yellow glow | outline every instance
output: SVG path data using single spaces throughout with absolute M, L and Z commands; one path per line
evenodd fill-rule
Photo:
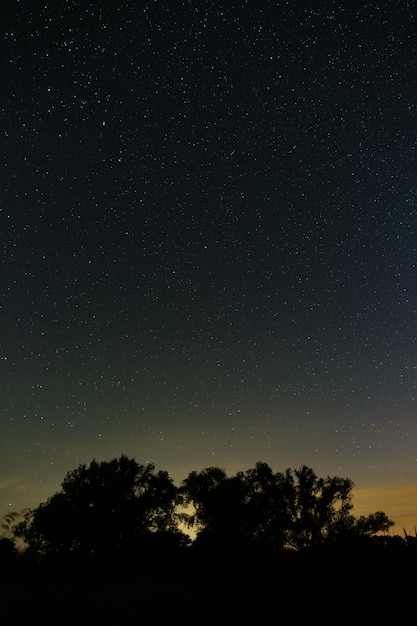
M 392 527 L 391 534 L 398 534 L 403 535 L 404 528 L 408 534 L 414 535 L 417 528 L 417 483 L 414 483 L 395 487 L 390 486 L 359 488 L 354 489 L 353 494 L 353 500 L 354 508 L 352 512 L 356 516 L 368 514 L 379 510 L 385 512 L 396 524 Z

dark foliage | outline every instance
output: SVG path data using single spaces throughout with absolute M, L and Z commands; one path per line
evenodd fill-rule
M 20 621 L 40 617 L 60 615 L 60 623 L 93 623 L 110 624 L 151 619 L 157 623 L 171 618 L 180 605 L 187 614 L 199 614 L 201 623 L 257 623 L 268 620 L 279 605 L 280 616 L 291 616 L 291 623 L 303 624 L 316 618 L 322 623 L 334 623 L 334 616 L 354 601 L 364 620 L 386 619 L 394 604 L 385 593 L 376 605 L 372 600 L 386 585 L 394 597 L 410 591 L 401 574 L 416 565 L 417 545 L 415 537 L 393 537 L 386 534 L 392 523 L 381 511 L 358 519 L 351 514 L 351 480 L 336 477 L 318 478 L 310 468 L 303 466 L 299 470 L 274 473 L 265 462 L 229 478 L 222 468 L 214 467 L 191 473 L 177 490 L 166 472 L 157 472 L 153 465 L 141 465 L 123 456 L 110 462 L 83 465 L 66 476 L 59 492 L 27 514 L 23 522 L 14 527 L 15 536 L 26 541 L 27 549 L 20 554 L 9 539 L 0 539 L 0 562 L 2 573 L 2 617 L 13 619 L 18 605 Z M 179 529 L 179 521 L 186 522 L 195 530 L 196 538 L 192 543 Z M 395 603 L 397 619 L 402 615 Z M 19 605 L 20 597 L 25 597 L 24 606 Z
M 180 491 L 185 505 L 193 505 L 194 513 L 184 517 L 197 532 L 197 543 L 204 544 L 211 543 L 211 549 L 235 544 L 239 547 L 263 549 L 275 552 L 287 549 L 300 550 L 310 549 L 363 536 L 371 536 L 388 531 L 393 524 L 382 511 L 357 519 L 351 514 L 353 482 L 349 479 L 336 477 L 318 478 L 312 469 L 303 465 L 299 470 L 274 473 L 266 463 L 257 463 L 255 467 L 230 478 L 219 468 L 208 468 L 199 473 L 193 472 L 183 481 Z
M 44 503 L 26 513 L 24 520 L 15 526 L 14 535 L 24 540 L 34 554 L 49 557 L 55 555 L 82 558 L 126 558 L 159 550 L 158 546 L 182 548 L 188 543 L 186 537 L 179 529 L 178 521 L 184 521 L 196 531 L 195 548 L 231 554 L 260 552 L 277 553 L 287 550 L 310 550 L 338 544 L 347 544 L 362 538 L 371 538 L 390 529 L 392 523 L 382 511 L 356 519 L 351 513 L 352 485 L 351 479 L 336 477 L 318 478 L 312 469 L 303 465 L 299 470 L 274 473 L 267 464 L 259 462 L 252 468 L 229 478 L 223 469 L 216 467 L 191 472 L 178 490 L 166 472 L 156 471 L 154 465 L 140 465 L 124 456 L 111 461 L 80 466 L 65 477 L 61 490 Z M 186 507 L 179 514 L 178 506 Z
M 153 465 L 139 465 L 133 460 L 122 456 L 109 462 L 99 463 L 95 460 L 87 466 L 83 465 L 67 474 L 62 484 L 62 489 L 47 501 L 27 513 L 23 522 L 16 526 L 15 535 L 23 539 L 36 554 L 48 556 L 52 555 L 116 559 L 122 556 L 126 559 L 149 551 L 150 546 L 156 546 L 158 537 L 166 545 L 168 535 L 172 545 L 181 543 L 183 536 L 178 530 L 175 516 L 176 488 L 166 472 L 156 472 Z

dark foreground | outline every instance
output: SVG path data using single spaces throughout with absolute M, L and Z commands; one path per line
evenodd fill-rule
M 302 625 L 314 622 L 318 624 L 379 624 L 408 623 L 415 611 L 415 590 L 416 556 L 413 551 L 380 550 L 370 554 L 341 553 L 337 554 L 284 554 L 276 556 L 242 555 L 231 557 L 188 554 L 167 559 L 161 558 L 138 564 L 74 563 L 57 560 L 46 563 L 21 563 L 7 571 L 2 570 L 1 589 L 0 624 L 113 624 L 161 624 L 178 622 L 201 624 L 285 624 Z

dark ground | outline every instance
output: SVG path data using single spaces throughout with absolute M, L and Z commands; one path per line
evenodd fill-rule
M 409 553 L 405 555 L 374 555 L 358 558 L 353 555 L 326 556 L 284 555 L 276 559 L 252 559 L 248 561 L 241 557 L 233 562 L 215 558 L 199 561 L 192 558 L 180 562 L 150 563 L 134 566 L 81 566 L 57 564 L 45 566 L 35 565 L 15 570 L 8 576 L 3 575 L 1 586 L 0 624 L 71 624 L 81 626 L 85 624 L 160 624 L 180 622 L 203 624 L 281 624 L 304 625 L 309 623 L 326 624 L 394 624 L 408 623 L 415 612 L 415 557 Z

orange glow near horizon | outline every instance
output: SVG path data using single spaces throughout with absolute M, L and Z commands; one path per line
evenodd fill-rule
M 366 515 L 378 511 L 384 511 L 395 523 L 391 530 L 391 534 L 395 534 L 404 535 L 404 530 L 411 535 L 415 535 L 417 526 L 417 482 L 400 486 L 389 486 L 358 488 L 353 489 L 353 502 L 354 508 L 352 512 L 355 516 Z

